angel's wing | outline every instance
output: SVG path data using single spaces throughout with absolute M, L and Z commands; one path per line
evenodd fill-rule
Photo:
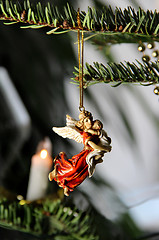
M 75 125 L 77 122 L 77 120 L 76 120 L 70 116 L 68 115 L 66 115 L 66 126 L 75 126 Z
M 80 135 L 80 131 L 75 127 L 67 126 L 65 127 L 53 127 L 53 131 L 56 132 L 56 133 L 64 138 L 67 138 L 72 139 L 79 143 L 83 143 L 83 138 L 81 134 Z

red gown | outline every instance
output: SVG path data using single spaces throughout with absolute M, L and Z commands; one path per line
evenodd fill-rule
M 56 176 L 53 180 L 57 181 L 58 185 L 64 189 L 66 186 L 68 189 L 68 193 L 73 191 L 75 187 L 82 183 L 88 175 L 88 166 L 86 162 L 86 158 L 89 153 L 94 150 L 90 147 L 89 146 L 86 150 L 85 147 L 80 153 L 74 156 L 70 159 L 69 160 L 64 152 L 59 153 L 59 155 L 55 158 L 54 162 L 55 166 L 54 166 L 56 174 Z M 87 139 L 93 140 L 95 142 L 96 142 L 97 136 L 92 136 L 91 134 L 84 132 L 82 133 L 83 139 L 84 146 Z

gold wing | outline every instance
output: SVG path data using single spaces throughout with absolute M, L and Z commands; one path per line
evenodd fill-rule
M 75 127 L 67 126 L 65 127 L 53 127 L 53 131 L 56 132 L 56 133 L 64 138 L 67 138 L 72 139 L 79 143 L 83 143 L 83 138 L 81 134 L 80 135 L 80 131 Z
M 75 126 L 75 125 L 78 121 L 71 117 L 72 116 L 66 115 L 66 126 Z

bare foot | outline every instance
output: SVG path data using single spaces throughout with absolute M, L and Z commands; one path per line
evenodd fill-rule
M 68 187 L 65 187 L 64 190 L 64 194 L 65 196 L 69 196 L 69 191 Z
M 55 174 L 55 168 L 53 171 L 49 173 L 49 180 L 51 181 L 56 177 Z

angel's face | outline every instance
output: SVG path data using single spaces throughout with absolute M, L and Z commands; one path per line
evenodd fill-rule
M 85 129 L 89 129 L 92 128 L 92 122 L 90 118 L 88 117 L 84 119 L 84 127 Z

